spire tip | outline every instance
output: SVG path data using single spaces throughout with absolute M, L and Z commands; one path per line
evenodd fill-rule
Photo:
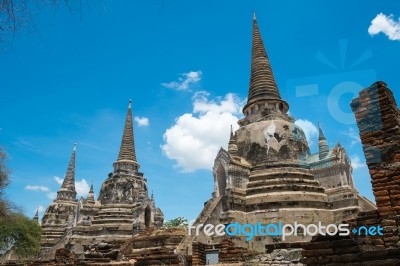
M 133 161 L 131 162 L 132 170 L 136 169 L 137 170 L 138 165 L 136 162 L 136 158 L 134 144 L 133 121 L 132 116 L 132 112 L 131 108 L 132 100 L 129 100 L 129 103 L 125 121 L 124 131 L 123 132 L 121 144 L 119 153 L 118 158 L 116 162 L 114 162 L 114 171 L 119 170 L 119 169 L 120 164 L 116 163 L 123 160 Z
M 318 122 L 319 136 L 319 140 L 326 140 L 326 139 L 324 135 L 323 131 L 321 127 L 320 122 Z
M 74 144 L 73 151 L 76 151 L 76 145 L 77 147 L 76 141 Z
M 254 10 L 253 15 L 253 20 L 256 20 L 256 12 Z
M 253 15 L 251 61 L 250 82 L 249 86 L 247 103 L 244 107 L 243 110 L 246 117 L 250 114 L 249 110 L 250 106 L 254 106 L 255 101 L 264 101 L 277 100 L 283 102 L 279 112 L 286 114 L 288 110 L 288 106 L 286 102 L 282 101 L 271 67 L 263 42 L 260 31 L 257 24 L 255 12 Z M 261 113 L 260 109 L 255 113 Z M 277 104 L 275 109 L 278 109 Z

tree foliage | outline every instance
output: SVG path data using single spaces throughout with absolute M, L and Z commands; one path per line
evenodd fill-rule
M 30 18 L 30 14 L 28 6 L 27 1 L 23 0 L 0 0 L 0 42 L 8 41 L 9 37 L 12 39 L 17 30 L 25 24 Z
M 25 257 L 38 254 L 40 249 L 41 229 L 40 225 L 36 222 L 25 216 L 14 207 L 14 205 L 7 200 L 4 195 L 4 190 L 10 182 L 10 171 L 7 165 L 7 153 L 0 146 L 0 256 L 12 248 L 16 254 Z
M 1 146 L 0 148 L 0 216 L 4 216 L 7 215 L 11 207 L 11 204 L 5 199 L 4 195 L 4 191 L 10 181 L 10 171 L 7 166 L 6 162 L 8 157 L 7 154 Z
M 9 176 L 10 172 L 6 165 L 7 155 L 5 151 L 0 146 L 0 195 L 4 194 L 2 193 L 4 189 L 9 183 Z
M 12 248 L 17 255 L 25 257 L 32 256 L 38 254 L 40 249 L 41 229 L 40 225 L 35 221 L 26 217 L 20 213 L 13 213 L 6 216 L 0 217 L 0 254 L 3 254 L 7 251 Z
M 177 218 L 169 220 L 164 223 L 164 227 L 168 228 L 173 227 L 187 227 L 188 225 L 188 220 L 186 218 L 182 217 L 177 217 Z
M 55 13 L 59 7 L 62 6 L 66 7 L 71 13 L 76 13 L 76 10 L 82 18 L 82 9 L 90 10 L 90 0 L 37 0 L 33 1 L 21 0 L 0 0 L 0 44 L 12 44 L 16 33 L 22 29 L 27 28 L 31 30 L 29 31 L 35 32 L 40 35 L 34 20 L 35 15 L 48 9 L 53 10 Z M 52 18 L 52 15 L 47 17 Z

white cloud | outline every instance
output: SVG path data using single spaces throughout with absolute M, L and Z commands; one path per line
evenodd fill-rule
M 87 197 L 90 187 L 86 180 L 84 179 L 79 180 L 81 181 L 75 181 L 75 187 L 77 194 L 78 197 L 83 196 L 83 197 Z M 57 176 L 54 176 L 55 181 L 60 185 L 63 183 L 63 179 Z M 48 195 L 49 198 L 53 197 L 53 199 L 56 197 L 56 193 Z
M 53 200 L 57 197 L 57 193 L 55 192 L 50 192 L 45 195 L 51 200 Z
M 165 87 L 174 89 L 179 90 L 186 90 L 190 88 L 190 86 L 195 84 L 201 81 L 202 73 L 201 71 L 192 71 L 185 73 L 181 74 L 177 81 L 174 81 L 166 83 L 162 83 L 161 85 Z
M 34 191 L 49 192 L 50 190 L 49 188 L 45 186 L 33 185 L 28 185 L 24 187 L 26 188 L 25 189 Z
M 361 161 L 360 157 L 358 155 L 354 155 L 350 157 L 351 161 L 351 164 L 354 170 L 362 168 L 367 167 L 366 163 Z
M 372 36 L 380 33 L 381 32 L 388 36 L 389 40 L 400 40 L 400 19 L 396 20 L 394 20 L 393 15 L 386 16 L 385 14 L 381 13 L 380 12 L 371 22 L 371 24 L 368 29 L 368 33 Z
M 138 124 L 138 126 L 149 126 L 149 119 L 145 117 L 141 117 L 135 116 L 134 119 Z
M 361 143 L 361 140 L 358 131 L 357 132 L 354 128 L 350 127 L 347 131 L 341 132 L 343 134 L 348 137 L 349 137 L 352 146 L 358 143 Z
M 63 178 L 57 177 L 59 176 L 54 176 L 55 181 L 60 185 L 62 185 L 63 181 Z
M 186 113 L 177 118 L 174 125 L 166 130 L 163 137 L 165 144 L 161 146 L 164 153 L 168 158 L 176 161 L 176 166 L 186 172 L 191 172 L 200 169 L 211 169 L 216 155 L 221 146 L 227 148 L 230 132 L 230 126 L 232 125 L 234 129 L 238 129 L 237 121 L 241 111 L 242 101 L 232 93 L 228 93 L 223 99 L 209 100 L 209 94 L 205 92 L 197 92 L 193 98 L 193 113 Z
M 88 193 L 90 189 L 90 187 L 85 179 L 81 179 L 80 181 L 76 181 L 75 184 L 75 186 L 77 194 L 78 197 L 83 196 L 83 197 L 87 197 Z
M 318 137 L 319 132 L 317 128 L 313 123 L 308 120 L 305 120 L 299 119 L 295 121 L 295 125 L 296 125 L 303 129 L 304 132 L 309 146 L 313 145 L 314 143 L 312 139 L 315 137 Z

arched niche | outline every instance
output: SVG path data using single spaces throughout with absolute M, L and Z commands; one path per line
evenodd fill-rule
M 219 196 L 221 196 L 225 195 L 225 193 L 227 185 L 227 175 L 225 169 L 222 165 L 219 165 L 219 166 L 216 172 L 216 178 L 218 193 Z
M 151 210 L 150 206 L 147 206 L 145 209 L 144 215 L 144 219 L 145 225 L 146 227 L 150 227 L 151 223 Z

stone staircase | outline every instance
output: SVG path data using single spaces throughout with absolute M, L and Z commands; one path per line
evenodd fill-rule
M 193 226 L 195 226 L 201 224 L 206 224 L 211 214 L 214 210 L 220 201 L 222 197 L 216 197 L 218 198 L 213 198 L 207 202 L 207 203 L 193 224 Z M 191 255 L 192 253 L 192 244 L 196 236 L 194 231 L 192 231 L 190 235 L 185 236 L 184 238 L 177 247 L 176 249 L 176 253 L 186 255 Z
M 110 234 L 114 236 L 120 236 L 131 237 L 134 219 L 133 220 L 132 209 L 136 206 L 127 204 L 107 204 L 109 205 L 102 206 L 99 210 L 94 216 L 89 229 L 83 230 L 82 234 L 89 236 L 103 235 Z
M 107 208 L 109 209 L 104 209 L 99 211 L 94 218 L 92 222 L 93 225 L 98 224 L 118 224 L 125 223 L 132 224 L 133 220 L 132 213 L 132 209 L 128 208 Z
M 54 246 L 65 234 L 65 228 L 57 229 L 59 228 L 44 228 L 42 236 L 42 240 L 43 238 L 41 245 L 44 248 L 50 248 Z
M 71 235 L 71 230 L 67 227 L 65 230 L 61 231 L 52 231 L 44 232 L 43 235 L 48 238 L 41 242 L 41 250 L 39 256 L 39 260 L 46 260 L 53 259 L 55 255 L 56 250 L 59 248 L 63 248 L 67 242 L 68 239 Z M 70 226 L 72 225 L 72 221 L 69 225 Z
M 143 230 L 138 234 L 134 236 L 123 244 L 121 248 L 121 254 L 125 259 L 136 261 L 135 266 L 160 265 L 186 265 L 186 257 L 175 253 L 174 250 L 186 235 L 187 229 L 185 228 L 178 228 L 169 228 L 158 230 L 159 229 L 149 228 Z

